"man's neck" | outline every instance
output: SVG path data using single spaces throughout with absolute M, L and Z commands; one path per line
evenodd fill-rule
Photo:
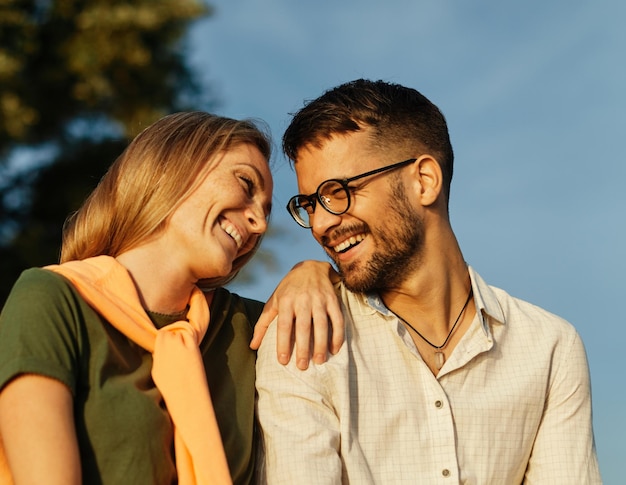
M 460 307 L 465 301 L 470 288 L 470 280 L 467 266 L 460 251 L 451 252 L 425 256 L 423 264 L 403 281 L 400 285 L 380 291 L 380 296 L 390 310 L 399 315 L 432 327 L 435 333 L 447 333 L 453 324 L 454 317 L 458 314 Z

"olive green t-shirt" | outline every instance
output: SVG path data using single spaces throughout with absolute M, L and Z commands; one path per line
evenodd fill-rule
M 152 355 L 128 339 L 93 310 L 64 277 L 46 270 L 35 268 L 24 271 L 16 283 L 0 316 L 0 389 L 20 373 L 35 373 L 56 379 L 67 385 L 74 397 L 76 431 L 81 455 L 83 483 L 100 485 L 141 484 L 151 485 L 176 483 L 171 422 L 160 395 L 151 378 Z M 218 422 L 234 484 L 247 484 L 253 481 L 256 449 L 254 413 L 255 352 L 248 349 L 253 327 L 262 309 L 262 303 L 242 298 L 223 289 L 217 289 L 211 305 L 210 326 L 200 346 Z M 180 319 L 176 316 L 149 314 L 158 328 Z

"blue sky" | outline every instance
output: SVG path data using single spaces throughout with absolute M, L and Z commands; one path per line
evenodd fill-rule
M 626 339 L 626 262 L 626 217 L 624 132 L 626 127 L 626 3 L 621 0 L 556 0 L 513 2 L 490 0 L 461 1 L 415 0 L 320 0 L 313 2 L 286 0 L 215 0 L 215 15 L 195 25 L 191 35 L 190 58 L 221 103 L 214 111 L 232 117 L 258 117 L 269 123 L 276 141 L 274 211 L 272 221 L 279 235 L 265 239 L 264 248 L 271 249 L 281 262 L 278 271 L 256 268 L 261 273 L 253 284 L 233 287 L 243 295 L 265 300 L 283 274 L 300 259 L 326 259 L 307 231 L 293 224 L 283 207 L 297 190 L 293 171 L 277 150 L 290 113 L 325 90 L 343 82 L 362 77 L 401 83 L 418 89 L 440 107 L 448 120 L 456 159 L 450 207 L 452 223 L 467 261 L 490 283 L 562 316 L 574 324 L 585 341 L 591 368 L 596 442 L 604 482 L 618 484 L 626 452 L 623 440 L 626 435 L 626 381 L 621 353 Z

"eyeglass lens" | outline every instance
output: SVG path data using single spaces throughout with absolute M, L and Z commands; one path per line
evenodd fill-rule
M 318 190 L 318 196 L 321 203 L 328 211 L 334 214 L 341 214 L 347 211 L 349 204 L 349 194 L 345 186 L 336 180 L 329 180 L 322 185 Z
M 415 162 L 416 158 L 412 158 L 406 160 L 372 170 L 352 177 L 344 180 L 332 179 L 326 181 L 321 184 L 315 194 L 309 195 L 301 194 L 293 197 L 288 203 L 287 208 L 298 224 L 306 228 L 312 228 L 310 217 L 314 214 L 317 201 L 331 214 L 340 215 L 348 211 L 350 204 L 350 189 L 347 184 L 359 179 L 389 171 L 406 165 Z
M 290 212 L 298 218 L 300 223 L 306 227 L 311 227 L 310 216 L 314 213 L 316 203 L 319 201 L 326 210 L 333 214 L 342 214 L 348 210 L 350 200 L 348 191 L 339 181 L 333 180 L 329 180 L 320 186 L 317 193 L 317 197 L 313 196 L 297 196 L 290 205 Z

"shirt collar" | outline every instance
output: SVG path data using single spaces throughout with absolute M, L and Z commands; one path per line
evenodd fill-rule
M 480 323 L 485 335 L 490 336 L 490 330 L 487 317 L 489 317 L 498 323 L 505 324 L 505 317 L 502 309 L 493 289 L 488 285 L 472 267 L 468 266 L 473 292 L 473 297 Z M 370 309 L 385 316 L 395 316 L 384 304 L 377 292 L 363 294 L 363 301 Z
M 467 266 L 470 276 L 473 290 L 475 306 L 479 317 L 482 328 L 486 335 L 490 336 L 490 331 L 487 319 L 488 316 L 495 322 L 502 324 L 506 323 L 504 313 L 500 304 L 494 291 L 471 266 Z

